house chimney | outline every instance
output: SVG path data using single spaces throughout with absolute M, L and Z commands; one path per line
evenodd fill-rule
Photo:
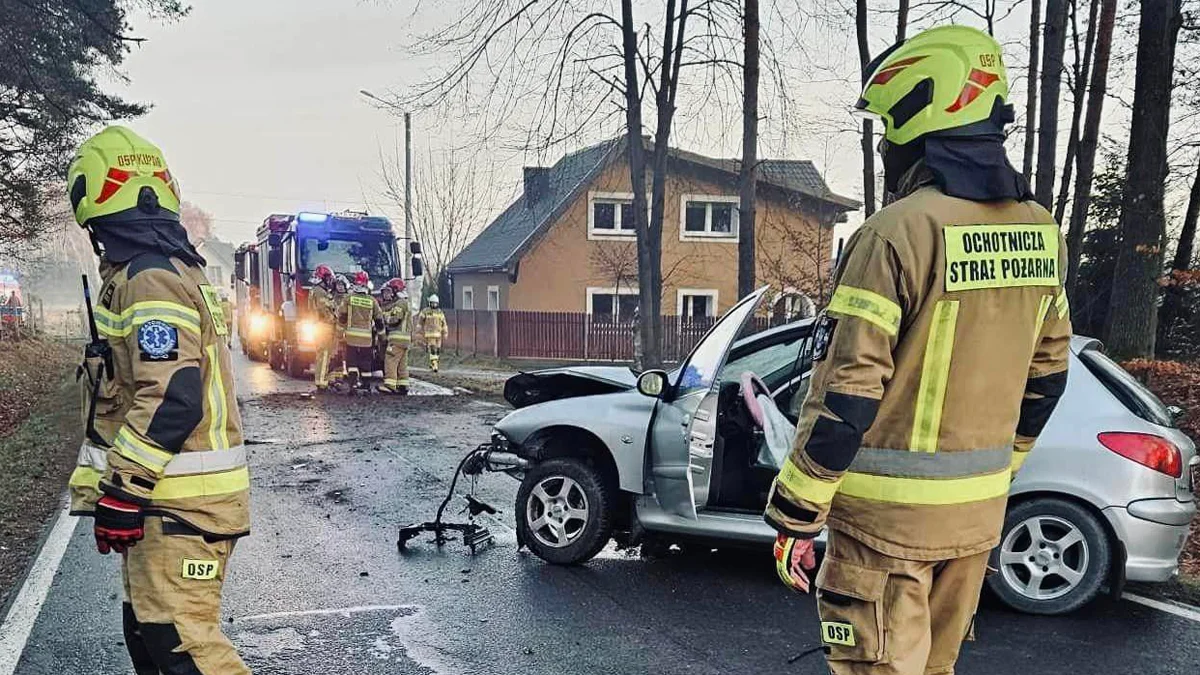
M 545 167 L 524 167 L 524 197 L 527 208 L 532 208 L 549 193 L 549 169 Z

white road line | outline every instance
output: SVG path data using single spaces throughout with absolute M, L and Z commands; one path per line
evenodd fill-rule
M 65 505 L 58 517 L 19 593 L 0 627 L 0 675 L 13 675 L 50 588 L 79 518 L 69 515 L 69 505 Z
M 1188 620 L 1196 622 L 1200 622 L 1200 609 L 1180 604 L 1161 601 L 1126 592 L 1121 597 L 1136 603 L 1175 615 Z
M 373 605 L 355 606 L 343 608 L 333 608 L 277 612 L 245 616 L 233 619 L 234 623 L 257 620 L 263 620 L 293 617 L 330 615 L 342 615 L 347 616 L 359 613 L 407 610 L 419 610 L 423 607 L 419 605 L 405 604 L 407 605 Z

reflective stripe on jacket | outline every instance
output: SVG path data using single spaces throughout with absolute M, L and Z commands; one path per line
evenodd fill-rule
M 427 308 L 420 313 L 420 323 L 423 336 L 427 339 L 435 338 L 438 339 L 444 338 L 448 333 L 448 325 L 444 313 L 439 309 Z
M 102 450 L 88 443 L 70 480 L 73 512 L 90 514 L 101 491 L 149 501 L 146 512 L 170 515 L 208 534 L 231 537 L 247 533 L 249 527 L 248 498 L 249 480 L 230 356 L 224 337 L 228 323 L 217 297 L 201 270 L 157 253 L 145 253 L 120 266 L 102 265 L 103 284 L 95 310 L 97 330 L 112 348 L 113 378 L 103 379 L 97 399 L 95 426 L 99 438 L 110 446 Z M 85 401 L 92 391 L 84 378 Z
M 380 317 L 380 309 L 375 299 L 366 293 L 354 293 L 347 297 L 346 306 L 345 341 L 348 346 L 357 347 L 369 347 L 373 345 L 374 327 L 375 320 Z
M 409 343 L 411 339 L 411 311 L 408 301 L 404 299 L 397 299 L 389 303 L 380 305 L 381 312 L 387 335 L 388 343 Z
M 827 523 L 885 554 L 913 560 L 935 560 L 974 554 L 997 545 L 1012 473 L 1035 441 L 1065 386 L 1070 324 L 1062 283 L 1066 253 L 1060 230 L 1045 209 L 1033 202 L 976 203 L 947 196 L 927 185 L 874 215 L 848 241 L 829 305 L 814 327 L 814 369 L 809 393 L 802 408 L 794 448 L 774 484 L 766 513 L 768 523 L 793 536 L 813 536 Z

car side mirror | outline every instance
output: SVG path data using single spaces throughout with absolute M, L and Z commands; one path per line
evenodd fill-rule
M 657 398 L 661 397 L 666 388 L 667 384 L 668 376 L 666 372 L 662 370 L 649 370 L 640 374 L 637 380 L 637 388 L 638 392 L 648 397 Z

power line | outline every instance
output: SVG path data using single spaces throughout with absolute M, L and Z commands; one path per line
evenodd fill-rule
M 271 200 L 332 203 L 337 204 L 362 205 L 367 201 L 362 198 L 353 200 L 331 199 L 320 197 L 287 197 L 275 195 L 259 195 L 197 190 L 187 190 L 186 194 L 199 194 L 231 197 L 235 198 Z

